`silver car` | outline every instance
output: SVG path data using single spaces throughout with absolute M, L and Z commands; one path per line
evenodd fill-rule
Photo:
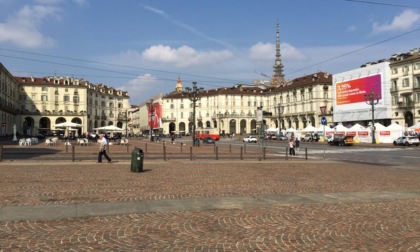
M 398 138 L 392 143 L 395 145 L 402 145 L 409 146 L 414 145 L 419 146 L 420 142 L 418 138 L 419 137 L 411 136 L 403 136 Z

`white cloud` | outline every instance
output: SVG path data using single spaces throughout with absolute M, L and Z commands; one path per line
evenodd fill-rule
M 266 43 L 258 42 L 258 43 L 252 46 L 249 51 L 249 55 L 252 60 L 261 61 L 269 60 L 273 59 L 273 52 L 275 52 L 275 45 L 271 43 Z
M 158 85 L 159 85 L 159 82 L 156 77 L 150 74 L 145 74 L 141 76 L 138 76 L 134 79 L 129 80 L 129 81 L 122 85 L 123 86 L 118 87 L 119 89 L 127 91 L 130 96 L 131 97 L 135 98 L 136 97 L 148 95 L 154 95 Z M 134 100 L 135 104 L 136 103 L 140 101 Z
M 200 37 L 216 43 L 228 48 L 233 48 L 235 47 L 219 39 L 211 37 L 191 26 L 176 19 L 168 14 L 164 11 L 153 7 L 145 5 L 141 5 L 144 9 L 152 12 L 158 15 L 159 15 L 167 20 L 171 23 L 188 31 Z
M 411 10 L 406 10 L 399 15 L 393 18 L 392 22 L 388 23 L 380 24 L 376 22 L 374 22 L 372 27 L 373 29 L 373 33 L 375 34 L 383 32 L 404 31 L 408 30 L 414 27 L 415 25 L 420 23 L 420 13 L 415 12 Z
M 281 46 L 281 55 L 283 59 L 294 61 L 301 61 L 306 60 L 307 56 L 306 58 L 305 54 L 295 47 L 287 43 L 282 43 Z
M 182 46 L 178 48 L 172 48 L 169 46 L 159 45 L 155 45 L 147 49 L 142 52 L 142 58 L 147 61 L 154 62 L 166 63 L 182 68 L 197 65 L 207 65 L 220 62 L 228 59 L 234 56 L 230 51 L 226 50 L 218 51 L 200 52 L 188 46 Z
M 0 23 L 0 42 L 7 42 L 12 43 L 21 47 L 29 48 L 46 47 L 52 46 L 54 44 L 54 40 L 45 36 L 39 31 L 38 26 L 47 18 L 55 18 L 57 12 L 61 9 L 51 6 L 36 5 L 32 6 L 26 5 L 13 16 L 9 17 L 5 23 Z
M 250 59 L 258 61 L 265 61 L 269 60 L 271 61 L 275 58 L 275 54 L 276 48 L 275 44 L 269 43 L 265 43 L 259 42 L 251 47 L 249 51 L 250 51 Z M 281 58 L 283 59 L 294 60 L 299 60 L 297 61 L 303 60 L 307 57 L 295 47 L 287 43 L 282 43 L 280 47 Z

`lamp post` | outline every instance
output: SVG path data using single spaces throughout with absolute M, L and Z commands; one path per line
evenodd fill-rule
M 219 136 L 221 133 L 221 120 L 223 116 L 223 114 L 222 113 L 218 113 L 219 125 L 218 124 L 219 128 L 218 126 L 219 130 Z
M 379 93 L 375 95 L 373 91 L 373 89 L 369 94 L 365 94 L 364 97 L 366 103 L 371 106 L 372 114 L 372 144 L 376 144 L 375 133 L 375 128 L 374 113 L 375 105 L 377 105 L 379 101 L 380 97 Z
M 197 82 L 192 82 L 193 86 L 192 89 L 188 87 L 186 87 L 187 97 L 188 95 L 189 100 L 193 102 L 193 135 L 192 133 L 193 146 L 196 146 L 195 136 L 196 130 L 196 124 L 195 120 L 196 110 L 196 102 L 201 99 L 201 93 L 203 90 L 203 88 L 197 88 Z
M 127 123 L 128 125 L 128 112 L 126 109 L 125 114 L 125 119 L 126 123 L 125 126 L 126 136 L 124 137 L 128 138 Z
M 282 129 L 281 122 L 281 116 L 284 110 L 284 106 L 283 106 L 279 103 L 277 107 L 278 111 L 279 121 L 279 128 L 280 132 L 279 133 L 281 132 L 281 127 Z
M 149 120 L 150 126 L 150 141 L 153 142 L 153 120 L 154 110 L 153 103 L 153 99 L 151 99 L 149 105 L 150 121 Z

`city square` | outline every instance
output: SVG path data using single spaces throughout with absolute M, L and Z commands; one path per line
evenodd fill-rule
M 1 207 L 0 224 L 1 236 L 0 243 L 1 251 L 220 251 L 419 251 L 420 215 L 420 169 L 413 167 L 350 163 L 318 159 L 283 159 L 252 160 L 176 159 L 166 161 L 149 158 L 145 152 L 144 169 L 142 173 L 130 172 L 130 158 L 122 158 L 111 164 L 100 164 L 87 160 L 73 162 L 69 161 L 19 160 L 5 161 L 0 164 L 0 197 Z M 149 143 L 149 152 L 161 147 L 161 143 Z M 206 150 L 202 147 L 194 147 L 196 152 Z M 142 141 L 133 145 L 142 146 Z
M 350 0 L 334 1 L 218 1 L 158 1 L 28 0 L 22 1 L 0 0 L 0 128 L 0 252 L 19 251 L 321 251 L 420 251 L 420 53 L 419 40 L 420 8 L 411 0 L 390 0 L 386 3 Z

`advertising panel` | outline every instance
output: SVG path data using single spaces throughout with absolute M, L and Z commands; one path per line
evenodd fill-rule
M 372 106 L 366 100 L 365 95 L 374 94 L 375 109 L 374 114 L 375 119 L 390 119 L 392 111 L 390 106 L 391 102 L 390 88 L 391 84 L 389 62 L 382 62 L 353 70 L 333 75 L 333 119 L 334 123 L 368 121 L 372 119 Z M 375 99 L 379 96 L 379 100 Z
M 365 103 L 364 95 L 369 93 L 373 91 L 374 94 L 379 94 L 379 97 L 382 97 L 381 92 L 381 73 L 376 75 L 370 76 L 358 79 L 341 82 L 336 84 L 336 102 L 337 106 L 340 105 L 360 103 Z

